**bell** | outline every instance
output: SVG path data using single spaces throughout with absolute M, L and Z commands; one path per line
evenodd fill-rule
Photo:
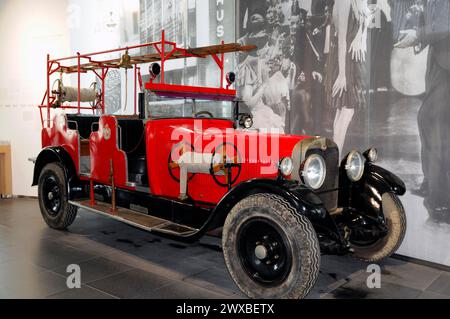
M 131 59 L 130 55 L 128 53 L 128 49 L 121 57 L 119 64 L 119 68 L 120 67 L 128 69 L 132 68 Z

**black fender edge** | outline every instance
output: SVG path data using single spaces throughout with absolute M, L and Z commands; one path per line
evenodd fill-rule
M 381 198 L 384 193 L 392 193 L 399 196 L 405 195 L 406 187 L 403 181 L 399 177 L 385 169 L 376 165 L 370 164 L 366 164 L 365 171 L 362 179 L 351 187 L 351 206 L 360 212 L 367 213 L 373 217 L 380 218 L 384 218 L 382 211 L 382 205 Z
M 365 172 L 363 180 L 367 183 L 377 188 L 381 193 L 390 192 L 400 196 L 404 195 L 406 191 L 406 187 L 404 182 L 397 176 L 391 172 L 379 166 L 371 164 L 367 164 L 365 168 Z
M 287 200 L 296 208 L 298 213 L 307 217 L 311 222 L 318 233 L 322 233 L 339 243 L 343 245 L 344 241 L 334 221 L 324 206 L 319 196 L 310 189 L 293 181 L 279 179 L 275 180 L 271 179 L 254 179 L 241 183 L 233 188 L 224 196 L 213 210 L 210 218 L 205 226 L 208 230 L 223 226 L 226 218 L 231 209 L 243 198 L 250 195 L 260 193 L 270 193 L 282 196 Z
M 35 162 L 32 186 L 36 186 L 38 183 L 39 177 L 43 168 L 50 163 L 56 162 L 62 164 L 66 175 L 66 179 L 68 182 L 76 176 L 76 169 L 72 159 L 68 152 L 64 148 L 60 146 L 53 147 L 47 147 L 42 150 L 37 157 Z

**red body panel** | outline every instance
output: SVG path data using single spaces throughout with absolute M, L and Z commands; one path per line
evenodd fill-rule
M 172 177 L 169 166 L 172 150 L 183 141 L 189 145 L 188 150 L 207 154 L 215 153 L 219 154 L 226 143 L 225 152 L 231 157 L 235 158 L 240 165 L 240 169 L 236 167 L 232 169 L 233 187 L 244 181 L 256 178 L 276 178 L 278 174 L 277 164 L 282 157 L 292 156 L 293 147 L 300 141 L 309 136 L 298 136 L 260 133 L 256 131 L 245 131 L 233 129 L 233 122 L 228 120 L 211 119 L 177 118 L 175 119 L 160 119 L 147 121 L 145 131 L 148 175 L 150 191 L 153 195 L 171 198 L 178 198 L 180 194 L 179 169 L 172 169 Z M 113 165 L 115 186 L 121 188 L 134 189 L 127 185 L 127 154 L 118 148 L 118 125 L 116 117 L 104 115 L 100 118 L 98 131 L 90 133 L 91 179 L 102 184 L 111 184 L 111 160 Z M 190 177 L 188 184 L 188 195 L 195 201 L 214 204 L 218 203 L 228 190 L 226 175 L 216 175 L 217 182 L 211 174 L 198 173 Z M 79 171 L 79 140 L 77 131 L 67 129 L 67 121 L 65 115 L 59 115 L 54 118 L 52 128 L 43 128 L 42 135 L 43 147 L 50 146 L 61 146 L 66 149 L 74 161 L 78 173 Z
M 113 167 L 115 186 L 125 188 L 127 181 L 127 167 L 126 154 L 122 150 L 118 149 L 117 136 L 118 138 L 118 126 L 117 119 L 113 116 L 102 116 L 99 121 L 99 128 L 97 132 L 92 132 L 90 138 L 91 170 L 91 178 L 95 181 L 107 184 L 111 184 L 111 162 Z
M 184 139 L 192 145 L 195 152 L 211 153 L 224 143 L 234 144 L 238 150 L 238 156 L 241 163 L 241 171 L 233 186 L 250 179 L 257 178 L 276 178 L 278 174 L 277 165 L 280 159 L 286 156 L 291 156 L 295 144 L 306 137 L 298 136 L 271 134 L 263 134 L 253 131 L 246 132 L 233 129 L 233 121 L 209 119 L 164 119 L 148 121 L 146 125 L 146 141 L 149 178 L 151 191 L 153 195 L 175 198 L 179 197 L 179 182 L 170 176 L 168 163 L 172 148 Z M 210 203 L 217 203 L 228 190 L 227 186 L 217 184 L 210 174 L 195 174 L 188 184 L 188 194 L 193 200 Z M 271 154 L 271 143 L 279 143 L 279 154 Z M 226 185 L 226 176 L 216 176 L 219 181 Z M 233 177 L 235 179 L 238 169 L 233 168 Z M 272 156 L 263 158 L 260 153 Z M 260 149 L 266 145 L 269 150 Z
M 41 132 L 42 144 L 42 148 L 53 146 L 61 146 L 68 152 L 72 159 L 75 166 L 77 172 L 79 172 L 79 133 L 75 130 L 71 130 L 67 128 L 67 117 L 63 114 L 55 115 L 52 121 L 52 125 L 49 127 L 44 127 Z

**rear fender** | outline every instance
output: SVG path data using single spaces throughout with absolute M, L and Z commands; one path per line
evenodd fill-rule
M 61 146 L 55 147 L 47 147 L 42 150 L 38 156 L 35 163 L 32 186 L 36 186 L 38 184 L 40 173 L 41 175 L 42 170 L 47 164 L 56 162 L 61 164 L 64 169 L 67 181 L 73 179 L 76 175 L 76 171 L 75 166 L 71 157 L 67 151 Z

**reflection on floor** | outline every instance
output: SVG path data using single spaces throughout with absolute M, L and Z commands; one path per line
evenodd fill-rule
M 218 239 L 209 237 L 198 243 L 188 245 L 155 236 L 104 217 L 81 211 L 72 227 L 67 232 L 60 232 L 48 228 L 41 218 L 36 200 L 29 199 L 0 200 L 0 298 L 211 298 L 244 298 L 230 278 L 224 264 Z M 387 260 L 382 266 L 381 289 L 367 289 L 367 265 L 346 257 L 323 256 L 320 277 L 309 298 L 450 298 L 450 273 L 394 259 Z M 81 268 L 82 289 L 68 289 L 66 285 L 68 264 L 78 264 Z

